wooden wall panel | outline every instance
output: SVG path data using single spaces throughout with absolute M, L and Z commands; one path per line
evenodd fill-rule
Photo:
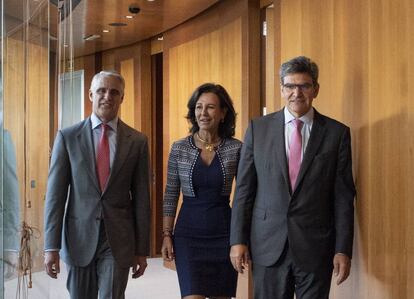
M 48 48 L 33 44 L 25 44 L 20 38 L 22 34 L 18 32 L 12 37 L 6 39 L 4 70 L 4 120 L 5 128 L 10 131 L 15 146 L 17 163 L 17 175 L 19 183 L 20 199 L 20 222 L 25 221 L 39 231 L 43 233 L 43 213 L 49 158 L 49 90 L 48 63 Z M 34 272 L 43 269 L 43 234 L 36 233 L 37 238 L 31 244 Z
M 260 55 L 261 40 L 260 37 L 261 33 L 260 12 L 260 1 L 248 0 L 250 1 L 238 1 L 246 6 L 242 16 L 242 42 L 241 46 L 242 56 L 242 80 L 240 83 L 242 90 L 242 98 L 241 96 L 242 105 L 240 119 L 241 117 L 241 131 L 243 135 L 247 128 L 250 120 L 261 115 L 260 107 L 261 99 L 260 80 L 261 82 Z
M 113 49 L 111 50 L 110 50 L 102 52 L 102 70 L 116 70 L 115 61 L 115 50 Z
M 44 202 L 46 191 L 49 162 L 49 98 L 47 95 L 49 94 L 48 62 L 49 58 L 48 53 L 48 48 L 39 46 L 34 44 L 29 44 L 28 49 L 28 61 L 29 61 L 27 81 L 27 94 L 26 101 L 27 105 L 26 118 L 27 131 L 26 140 L 26 169 L 27 175 L 26 188 L 26 211 L 25 220 L 32 226 L 37 228 L 40 232 L 44 232 Z M 33 267 L 38 271 L 44 269 L 43 258 L 43 233 L 32 245 Z
M 276 93 L 279 93 L 279 91 L 276 87 L 275 81 L 273 81 L 277 79 L 277 66 L 275 62 L 275 35 L 276 29 L 274 25 L 276 21 L 275 20 L 276 14 L 274 5 L 270 6 L 272 7 L 265 8 L 265 12 L 266 26 L 267 27 L 265 41 L 264 46 L 265 48 L 263 52 L 265 59 L 264 71 L 265 75 L 264 82 L 262 77 L 262 84 L 265 84 L 264 92 L 265 94 L 264 103 L 267 111 L 271 112 L 275 111 L 279 109 L 279 102 L 276 103 L 275 99 Z
M 411 17 L 414 13 L 414 4 L 408 0 L 387 1 L 353 0 L 280 0 L 280 8 L 280 52 L 281 62 L 298 55 L 305 55 L 314 59 L 320 67 L 320 93 L 314 104 L 319 111 L 348 124 L 352 129 L 354 169 L 357 188 L 354 255 L 351 277 L 340 287 L 332 285 L 331 299 L 353 298 L 364 299 L 410 299 L 414 293 L 414 221 L 412 215 L 414 203 L 410 198 L 414 188 L 411 182 L 414 172 L 413 150 L 414 138 L 411 129 L 414 124 L 414 105 L 410 96 L 413 91 L 413 75 L 410 71 L 414 64 L 414 58 L 410 54 L 414 45 L 413 36 L 414 22 Z
M 260 66 L 260 28 L 259 19 L 260 9 L 258 1 L 242 1 L 231 0 L 220 2 L 195 18 L 169 31 L 164 34 L 164 117 L 166 121 L 164 139 L 170 143 L 179 136 L 185 136 L 188 127 L 184 118 L 177 123 L 179 130 L 170 128 L 170 118 L 184 117 L 186 113 L 186 103 L 191 93 L 200 83 L 208 81 L 215 81 L 219 76 L 221 81 L 217 81 L 227 89 L 234 101 L 238 119 L 235 137 L 242 138 L 249 119 L 260 114 L 260 79 L 258 75 Z M 164 156 L 167 160 L 170 144 L 165 143 Z M 184 69 L 180 62 L 190 65 Z M 175 89 L 179 93 L 180 99 L 176 98 Z M 181 80 L 175 79 L 176 75 L 181 76 Z M 180 82 L 178 86 L 174 86 L 175 82 Z M 176 104 L 182 105 L 177 109 Z M 241 27 L 236 30 L 234 26 Z
M 139 51 L 136 58 L 134 68 L 136 76 L 135 77 L 135 96 L 136 100 L 135 119 L 140 123 L 140 127 L 135 127 L 145 133 L 149 138 L 150 146 L 155 147 L 154 141 L 151 137 L 154 129 L 151 125 L 153 117 L 157 117 L 152 113 L 151 68 L 151 42 L 147 40 L 139 43 Z
M 169 91 L 170 89 L 169 97 L 170 101 L 169 112 L 170 117 L 168 126 L 170 134 L 170 143 L 188 134 L 189 127 L 185 118 L 187 111 L 187 103 L 190 96 L 196 87 L 206 82 L 213 82 L 223 85 L 233 99 L 238 116 L 236 129 L 238 138 L 241 138 L 240 114 L 241 116 L 241 53 L 240 49 L 241 37 L 241 26 L 240 19 L 220 29 L 197 39 L 173 48 L 169 50 Z
M 124 97 L 123 102 L 120 108 L 120 113 L 119 115 L 123 121 L 132 127 L 136 126 L 135 125 L 135 112 L 136 106 L 135 108 L 134 83 L 134 63 L 133 59 L 128 59 L 120 62 L 120 72 L 125 80 L 125 86 Z

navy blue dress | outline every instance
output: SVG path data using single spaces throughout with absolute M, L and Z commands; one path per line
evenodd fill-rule
M 208 297 L 215 296 L 236 297 L 237 273 L 233 268 L 229 258 L 229 238 L 231 210 L 229 204 L 229 196 L 221 196 L 223 185 L 223 174 L 217 153 L 208 167 L 199 156 L 194 167 L 192 180 L 196 197 L 188 197 L 184 196 L 183 201 L 175 227 L 174 234 L 174 248 L 178 278 L 182 297 L 190 295 L 202 295 Z

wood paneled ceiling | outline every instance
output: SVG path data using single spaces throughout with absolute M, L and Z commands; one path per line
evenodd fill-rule
M 67 32 L 61 36 L 65 35 L 68 40 L 64 42 L 69 46 L 73 45 L 75 57 L 83 56 L 110 49 L 131 44 L 148 38 L 155 37 L 197 15 L 219 1 L 218 0 L 98 0 L 71 0 L 76 4 L 71 15 L 63 20 L 60 29 Z M 58 26 L 59 12 L 55 4 L 58 0 L 50 1 L 49 12 L 47 8 L 48 0 L 4 0 L 4 7 L 5 18 L 4 27 L 7 36 L 20 39 L 24 38 L 23 33 L 25 21 L 29 18 L 29 28 L 27 40 L 34 43 L 47 45 L 48 16 L 49 17 L 50 39 L 51 51 L 56 51 L 56 39 L 58 35 Z M 132 5 L 141 9 L 137 15 L 130 13 L 128 8 Z M 85 38 L 92 35 L 99 35 L 100 37 L 91 41 L 85 40 Z M 73 40 L 69 39 L 70 33 L 70 21 L 72 22 L 73 34 Z M 108 25 L 112 23 L 124 23 L 125 26 L 115 27 Z M 132 15 L 131 19 L 125 18 Z M 107 29 L 110 32 L 102 32 Z M 70 0 L 65 0 L 66 4 Z
M 74 9 L 72 14 L 73 30 L 73 38 L 74 56 L 78 57 L 109 49 L 127 45 L 156 36 L 184 22 L 200 13 L 219 1 L 220 0 L 156 0 L 152 1 L 144 0 L 82 0 Z M 129 9 L 130 4 L 140 8 L 139 14 L 130 14 Z M 85 38 L 92 35 L 100 35 L 100 38 L 89 42 Z M 127 26 L 114 27 L 110 26 L 109 23 L 123 23 Z M 62 23 L 63 27 L 69 28 L 68 23 L 71 18 L 67 18 Z M 134 17 L 131 19 L 126 18 L 127 14 Z M 51 24 L 51 30 L 54 22 L 52 17 Z M 108 30 L 111 32 L 106 33 L 102 30 Z

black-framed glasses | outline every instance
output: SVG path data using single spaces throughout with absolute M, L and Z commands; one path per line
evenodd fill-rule
M 285 90 L 289 92 L 292 92 L 296 90 L 297 87 L 300 91 L 305 92 L 310 91 L 313 87 L 314 85 L 310 83 L 299 84 L 295 84 L 287 83 L 282 85 Z

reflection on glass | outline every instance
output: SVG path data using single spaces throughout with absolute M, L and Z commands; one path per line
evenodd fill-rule
M 20 289 L 25 289 L 18 298 L 26 298 L 26 293 L 31 298 L 50 298 L 47 281 L 41 279 L 43 274 L 43 237 L 38 233 L 26 246 L 21 245 L 21 228 L 23 221 L 39 232 L 43 230 L 43 199 L 46 187 L 49 150 L 49 0 L 0 0 L 2 9 L 1 13 L 1 37 L 2 51 L 0 57 L 1 66 L 0 137 L 0 195 L 0 255 L 1 259 L 0 284 L 0 298 L 15 298 L 21 281 Z M 19 254 L 23 248 L 30 248 L 31 258 L 30 268 L 33 274 L 33 288 L 28 290 L 28 286 L 16 269 Z
M 0 169 L 3 169 L 0 173 L 0 179 L 2 183 L 2 198 L 0 216 L 0 233 L 2 237 L 0 240 L 0 248 L 3 248 L 3 254 L 1 266 L 1 281 L 10 279 L 15 277 L 15 271 L 17 262 L 19 246 L 19 204 L 20 200 L 17 174 L 16 169 L 16 158 L 14 145 L 9 131 L 3 128 L 3 124 L 2 115 L 0 115 L 0 142 L 3 148 L 2 155 L 2 159 L 0 159 Z

